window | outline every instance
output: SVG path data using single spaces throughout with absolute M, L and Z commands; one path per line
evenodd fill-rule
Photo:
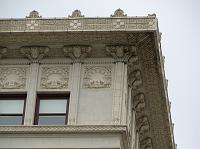
M 16 95 L 12 94 L 14 95 L 0 95 L 0 125 L 22 125 L 24 120 L 25 102 L 26 96 L 24 95 Z
M 69 95 L 63 94 L 54 94 L 46 95 L 42 94 L 44 95 L 38 95 L 37 100 L 36 112 L 35 117 L 35 125 L 63 125 L 67 124 L 69 104 Z

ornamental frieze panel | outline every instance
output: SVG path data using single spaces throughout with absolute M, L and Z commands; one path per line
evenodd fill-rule
M 25 19 L 19 19 L 11 20 L 13 19 L 4 20 L 0 20 L 0 31 L 8 32 L 13 31 L 20 31 L 24 32 L 45 30 L 48 31 L 55 31 L 78 30 L 83 30 L 87 31 L 90 30 L 94 31 L 99 30 L 108 30 L 106 31 L 115 30 L 148 30 L 156 30 L 157 28 L 157 21 L 156 16 L 152 15 L 150 15 L 143 17 L 125 17 L 127 16 L 121 9 L 117 9 L 114 13 L 114 14 L 109 17 L 105 18 L 86 18 L 81 14 L 80 10 L 75 10 L 72 14 L 67 17 L 60 19 L 62 18 L 57 19 L 53 18 L 51 19 L 47 18 L 43 19 L 36 10 L 32 11 Z M 54 23 L 50 23 L 52 20 L 56 22 Z M 110 22 L 112 22 L 112 25 L 110 25 Z M 92 23 L 91 25 L 91 21 L 92 19 Z M 55 24 L 58 24 L 58 26 L 56 25 Z
M 25 67 L 0 67 L 0 89 L 25 89 L 26 87 L 27 73 L 27 69 L 29 68 Z
M 67 89 L 69 80 L 69 75 L 70 67 L 68 66 L 44 66 L 46 67 L 41 67 L 41 74 L 40 85 L 40 89 Z
M 85 66 L 84 69 L 83 86 L 83 88 L 109 88 L 111 87 L 112 77 L 112 67 L 110 66 Z

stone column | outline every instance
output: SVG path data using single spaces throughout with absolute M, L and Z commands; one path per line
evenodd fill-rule
M 28 87 L 26 102 L 26 107 L 24 121 L 24 125 L 33 125 L 34 123 L 34 119 L 35 109 L 37 93 L 38 74 L 39 70 L 39 62 L 46 54 L 49 50 L 47 47 L 22 47 L 21 49 L 21 53 L 25 56 L 30 60 L 30 71 Z
M 68 121 L 68 125 L 76 125 L 77 123 L 78 113 L 78 109 L 79 95 L 80 91 L 81 73 L 82 61 L 87 55 L 91 50 L 91 47 L 89 46 L 65 46 L 63 49 L 64 52 L 66 56 L 68 56 L 72 59 L 73 63 L 72 70 L 72 89 L 70 95 L 70 103 L 69 110 Z

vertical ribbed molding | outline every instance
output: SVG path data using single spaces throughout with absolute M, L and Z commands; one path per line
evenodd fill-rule
M 32 46 L 30 47 L 22 47 L 20 48 L 20 52 L 27 58 L 30 60 L 30 73 L 28 87 L 26 103 L 26 108 L 24 120 L 24 125 L 33 125 L 34 123 L 34 116 L 35 110 L 36 100 L 37 92 L 36 94 L 37 89 L 38 77 L 39 68 L 39 64 L 40 60 L 46 56 L 49 50 L 49 48 L 47 47 L 36 46 Z
M 73 62 L 72 67 L 72 89 L 70 95 L 69 116 L 68 114 L 68 125 L 75 125 L 77 124 L 78 112 L 78 106 L 79 100 L 81 76 L 82 60 L 87 57 L 87 56 L 90 52 L 91 51 L 91 47 L 90 46 L 82 45 L 73 45 L 69 46 L 65 46 L 63 47 L 63 51 L 65 55 L 66 56 L 71 58 Z

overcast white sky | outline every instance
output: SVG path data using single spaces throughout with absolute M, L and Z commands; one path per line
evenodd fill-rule
M 166 57 L 165 62 L 165 67 L 167 79 L 169 80 L 169 96 L 172 103 L 172 117 L 175 124 L 175 140 L 178 145 L 178 149 L 199 149 L 200 129 L 200 105 L 200 92 L 199 88 L 200 80 L 200 51 L 199 47 L 200 41 L 200 0 L 98 0 L 100 1 L 94 0 L 0 0 L 0 18 L 15 18 L 24 17 L 28 15 L 31 10 L 38 10 L 43 17 L 60 17 L 67 16 L 72 13 L 73 10 L 78 9 L 86 16 L 109 16 L 118 8 L 123 9 L 126 14 L 130 16 L 133 16 L 137 15 L 142 16 L 154 13 L 156 13 L 159 20 L 159 26 L 162 33 L 162 45 L 163 53 Z

